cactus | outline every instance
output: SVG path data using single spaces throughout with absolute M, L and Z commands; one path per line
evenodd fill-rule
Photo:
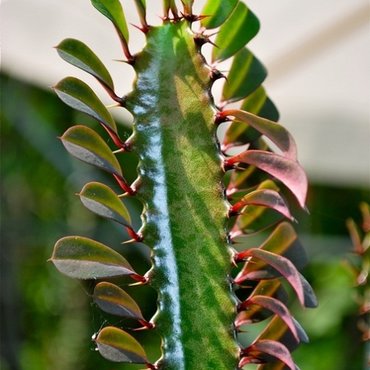
M 129 50 L 129 32 L 120 0 L 91 0 L 93 6 L 111 21 L 118 34 L 126 60 L 135 70 L 136 78 L 132 92 L 123 98 L 117 95 L 110 74 L 97 56 L 83 43 L 74 39 L 66 39 L 56 47 L 63 59 L 94 76 L 118 106 L 128 109 L 134 116 L 133 135 L 124 142 L 111 114 L 87 84 L 73 77 L 64 78 L 54 88 L 59 97 L 68 105 L 94 118 L 107 131 L 104 139 L 92 128 L 81 125 L 71 127 L 60 138 L 67 151 L 77 158 L 110 173 L 122 195 L 103 183 L 91 182 L 85 185 L 79 194 L 82 203 L 94 213 L 123 225 L 131 238 L 127 243 L 145 243 L 152 250 L 152 268 L 144 275 L 138 274 L 124 257 L 110 247 L 86 237 L 68 236 L 56 242 L 51 260 L 61 272 L 73 278 L 98 280 L 93 293 L 93 301 L 105 312 L 136 320 L 141 328 L 158 332 L 162 341 L 162 358 L 149 360 L 143 348 L 125 328 L 109 326 L 102 328 L 94 339 L 100 354 L 112 361 L 143 364 L 150 369 L 177 370 L 213 369 L 222 370 L 238 369 L 250 363 L 260 364 L 259 369 L 296 369 L 291 353 L 301 341 L 308 341 L 305 332 L 288 311 L 286 288 L 294 292 L 303 306 L 314 307 L 316 303 L 314 293 L 299 271 L 305 264 L 305 255 L 291 224 L 294 220 L 285 196 L 289 191 L 303 209 L 307 190 L 307 177 L 298 162 L 294 140 L 284 127 L 277 123 L 278 112 L 261 85 L 266 76 L 266 69 L 245 46 L 258 33 L 259 25 L 256 15 L 240 0 L 209 0 L 200 15 L 193 14 L 193 0 L 182 0 L 181 12 L 173 0 L 163 0 L 163 24 L 155 27 L 147 24 L 145 0 L 135 0 L 141 23 L 139 27 L 146 35 L 146 46 L 135 56 Z M 138 285 L 148 284 L 158 292 L 158 310 L 152 319 L 144 318 L 139 307 L 123 288 L 112 282 L 111 277 L 126 276 Z M 138 178 L 132 185 L 127 181 L 119 162 L 130 150 L 139 156 Z M 137 197 L 143 204 L 142 229 L 134 230 L 123 197 Z M 247 345 L 238 345 L 238 338 L 246 324 L 267 320 L 264 330 Z M 211 94 L 212 84 L 219 78 L 225 78 L 221 101 L 216 105 Z M 233 56 L 233 62 L 226 77 L 216 68 L 218 63 Z M 210 62 L 201 53 L 205 42 L 214 45 Z M 251 245 L 251 234 L 266 238 L 258 245 Z M 216 128 L 225 125 L 225 136 L 219 141 Z M 268 138 L 278 149 L 274 152 L 263 138 Z M 232 108 L 229 103 L 239 102 L 240 109 Z M 219 28 L 215 39 L 210 33 Z

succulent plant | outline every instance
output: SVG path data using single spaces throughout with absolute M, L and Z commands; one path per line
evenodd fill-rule
M 135 0 L 146 42 L 144 49 L 135 55 L 130 52 L 129 33 L 122 5 L 118 0 L 92 0 L 92 5 L 112 22 L 120 40 L 126 61 L 137 72 L 132 93 L 122 97 L 117 95 L 111 76 L 101 61 L 84 43 L 74 39 L 66 39 L 57 46 L 57 51 L 64 60 L 94 76 L 118 106 L 130 111 L 134 117 L 133 136 L 124 141 L 111 114 L 88 85 L 73 77 L 64 78 L 54 88 L 59 97 L 68 105 L 94 118 L 107 131 L 103 139 L 93 128 L 81 125 L 71 127 L 60 138 L 67 151 L 77 158 L 110 173 L 114 182 L 114 188 L 98 182 L 89 182 L 79 193 L 81 201 L 89 210 L 124 226 L 131 238 L 128 242 L 145 244 L 152 250 L 152 268 L 144 275 L 138 274 L 121 254 L 100 242 L 82 236 L 68 236 L 57 241 L 51 260 L 61 272 L 73 278 L 97 280 L 92 299 L 104 312 L 136 320 L 142 328 L 158 333 L 162 341 L 161 359 L 149 359 L 143 348 L 127 328 L 108 326 L 101 329 L 94 339 L 101 354 L 111 361 L 143 364 L 150 369 L 176 370 L 237 369 L 249 364 L 259 364 L 259 369 L 297 369 L 290 354 L 308 336 L 287 309 L 288 290 L 294 292 L 302 306 L 312 307 L 316 305 L 315 295 L 300 271 L 306 262 L 305 254 L 291 223 L 294 219 L 287 198 L 304 209 L 307 189 L 307 178 L 297 159 L 296 144 L 288 131 L 277 122 L 279 113 L 261 85 L 267 75 L 264 66 L 245 46 L 258 32 L 259 20 L 241 0 L 208 0 L 200 15 L 193 13 L 193 0 L 182 0 L 181 11 L 173 0 L 163 0 L 163 23 L 153 27 L 146 21 L 146 0 Z M 148 284 L 158 292 L 158 309 L 153 318 L 144 318 L 136 302 L 111 277 L 128 276 L 137 285 Z M 132 184 L 128 183 L 120 162 L 130 150 L 139 156 L 138 179 Z M 137 197 L 143 204 L 142 229 L 134 230 L 124 197 Z M 263 331 L 246 346 L 238 345 L 238 336 L 249 324 L 266 320 Z M 221 102 L 215 102 L 211 92 L 213 82 L 224 77 Z M 219 63 L 233 57 L 229 72 L 225 76 L 217 68 Z M 202 55 L 202 45 L 213 44 L 211 61 Z M 265 241 L 253 244 L 255 234 Z M 218 126 L 223 126 L 225 134 L 218 133 Z M 273 151 L 265 138 L 277 148 Z

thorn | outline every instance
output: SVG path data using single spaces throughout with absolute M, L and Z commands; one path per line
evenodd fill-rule
M 121 243 L 123 245 L 124 244 L 128 244 L 136 242 L 137 241 L 133 238 L 131 239 L 130 239 Z
M 137 274 L 132 274 L 130 275 L 133 280 L 138 281 L 135 283 L 133 283 L 128 286 L 144 285 L 147 284 L 148 280 L 148 278 L 144 276 Z
M 126 151 L 125 150 L 124 148 L 119 148 L 121 149 L 118 149 L 112 152 L 114 154 L 118 154 Z
M 118 103 L 114 103 L 106 106 L 107 109 L 120 107 L 121 105 Z
M 142 242 L 143 238 L 143 236 L 135 232 L 133 228 L 129 226 L 126 226 L 126 229 L 130 237 L 131 237 L 137 242 Z
M 149 32 L 150 28 L 147 24 L 145 26 L 145 24 L 141 26 L 141 27 L 132 23 L 130 23 L 131 25 L 139 30 L 145 34 L 147 34 Z
M 224 78 L 227 82 L 227 77 L 217 69 L 216 68 L 212 68 L 211 73 L 210 71 L 210 76 L 209 76 L 212 82 L 214 82 L 219 79 Z
M 224 116 L 222 112 L 217 112 L 215 116 L 214 122 L 217 126 L 218 125 L 224 122 L 228 121 L 228 118 Z

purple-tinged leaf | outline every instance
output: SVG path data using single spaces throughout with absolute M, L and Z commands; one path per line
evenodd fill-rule
M 279 112 L 273 103 L 266 94 L 265 89 L 261 86 L 247 97 L 244 100 L 240 108 L 241 110 L 249 112 L 263 118 L 276 122 L 279 120 Z M 221 148 L 224 152 L 233 147 L 247 144 L 256 141 L 261 135 L 261 133 L 247 124 L 236 120 L 231 123 L 227 130 L 223 139 Z
M 53 255 L 50 259 L 59 271 L 70 277 L 80 279 L 98 279 L 117 276 L 129 275 L 136 279 L 138 276 L 126 259 L 117 252 L 103 244 L 88 238 L 77 236 L 69 236 L 58 240 L 54 247 Z
M 291 220 L 295 220 L 294 219 L 291 214 L 287 205 L 282 197 L 278 192 L 274 190 L 265 189 L 261 189 L 250 192 L 246 195 L 238 202 L 231 206 L 230 211 L 231 214 L 240 212 L 240 210 L 246 206 L 250 205 L 254 205 L 267 207 L 273 209 L 286 217 Z
M 304 293 L 304 306 L 308 308 L 314 308 L 318 306 L 318 302 L 315 294 L 311 286 L 301 273 L 300 275 L 301 283 L 303 287 Z
M 269 280 L 261 280 L 254 289 L 250 296 L 250 297 L 262 295 L 267 296 L 278 299 L 281 303 L 287 302 L 288 297 L 286 292 L 281 283 L 281 279 L 273 279 Z M 250 304 L 246 310 L 239 312 L 234 322 L 236 327 L 238 328 L 242 325 L 257 322 L 264 320 L 272 315 L 271 311 L 263 308 L 256 304 Z M 244 304 L 241 303 L 238 308 Z
M 95 340 L 99 351 L 102 356 L 107 359 L 114 362 L 130 363 L 143 364 L 147 364 L 148 362 L 146 354 L 144 350 L 137 340 L 126 332 L 115 327 L 109 326 L 111 327 L 106 327 L 101 330 Z
M 257 295 L 253 295 L 253 296 L 242 303 L 243 308 L 247 309 L 250 304 L 255 304 L 265 308 L 273 312 L 281 318 L 289 328 L 296 339 L 299 341 L 298 334 L 294 322 L 290 313 L 286 306 L 283 303 L 276 299 L 268 296 Z
M 259 150 L 247 150 L 239 154 L 229 158 L 224 161 L 227 168 L 233 166 L 237 163 L 244 163 L 255 166 L 273 176 L 279 180 L 294 194 L 302 208 L 304 208 L 307 193 L 308 183 L 306 175 L 301 166 L 296 161 L 275 153 Z
M 291 285 L 295 291 L 301 304 L 304 305 L 304 292 L 299 272 L 291 261 L 284 257 L 258 248 L 252 248 L 244 252 L 246 257 L 254 257 L 259 259 L 263 261 L 272 267 L 282 275 Z M 238 284 L 246 280 L 247 271 L 243 269 L 237 276 L 234 282 Z
M 138 320 L 144 320 L 140 309 L 136 302 L 129 296 L 126 292 L 116 285 L 108 282 L 101 282 L 95 286 L 93 297 L 95 303 L 104 311 L 111 314 L 123 317 L 130 318 Z
M 95 166 L 108 172 L 122 176 L 122 173 L 119 162 L 109 147 L 101 137 L 93 130 L 85 126 L 79 125 L 70 128 L 65 132 L 61 138 L 63 144 L 69 153 L 78 159 L 84 162 Z
M 242 351 L 242 355 L 248 358 L 253 359 L 259 360 L 262 362 L 268 362 L 272 360 L 271 357 L 278 360 L 282 362 L 289 367 L 290 370 L 295 370 L 296 367 L 289 351 L 284 345 L 276 341 L 270 340 L 258 340 L 248 347 Z M 243 363 L 239 364 L 240 367 L 251 362 L 247 362 L 243 365 Z
M 259 365 L 257 368 L 257 370 L 289 370 L 289 367 L 287 366 L 283 363 L 279 361 L 274 361 L 276 362 L 271 362 Z M 296 364 L 296 370 L 299 370 L 298 366 Z
M 252 127 L 271 140 L 282 152 L 284 156 L 292 160 L 297 160 L 297 150 L 295 142 L 293 138 L 289 132 L 281 125 L 277 123 L 264 118 L 259 117 L 251 113 L 245 111 L 234 109 L 226 110 L 222 111 L 222 116 L 233 116 L 239 122 L 247 124 Z

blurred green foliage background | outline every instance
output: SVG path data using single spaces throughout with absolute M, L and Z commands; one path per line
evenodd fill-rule
M 60 275 L 48 261 L 55 241 L 62 236 L 76 234 L 85 235 L 115 246 L 117 250 L 124 253 L 138 272 L 147 270 L 149 266 L 149 253 L 138 245 L 134 248 L 119 244 L 126 239 L 126 233 L 110 222 L 101 220 L 84 209 L 75 195 L 87 180 L 99 180 L 103 174 L 71 158 L 65 151 L 57 138 L 72 123 L 85 123 L 89 121 L 87 117 L 72 111 L 58 100 L 51 91 L 45 91 L 16 80 L 6 75 L 1 75 L 1 300 L 1 353 L 0 366 L 2 370 L 118 370 L 126 367 L 106 361 L 95 351 L 90 337 L 102 326 L 110 323 L 119 324 L 116 318 L 104 315 L 91 304 L 89 283 L 81 283 Z M 311 344 L 300 347 L 295 353 L 295 359 L 301 368 L 307 370 L 346 370 L 365 369 L 365 350 L 357 324 L 357 310 L 353 278 L 344 262 L 352 246 L 344 222 L 348 216 L 360 221 L 358 204 L 370 196 L 368 189 L 335 187 L 322 184 L 311 184 L 308 202 L 311 215 L 299 215 L 298 231 L 312 261 L 304 273 L 316 291 L 320 304 L 317 310 L 297 311 L 297 316 L 310 337 Z M 137 298 L 148 319 L 155 311 L 155 293 L 147 287 L 146 294 Z M 149 359 L 157 359 L 159 339 L 150 334 L 139 332 L 137 336 L 149 346 Z M 132 181 L 135 177 L 136 158 L 131 154 L 130 166 L 125 160 L 125 172 Z M 135 215 L 135 226 L 140 226 L 140 205 L 131 200 L 130 206 Z M 127 138 L 130 129 L 121 126 Z M 126 368 L 141 369 L 140 365 Z

